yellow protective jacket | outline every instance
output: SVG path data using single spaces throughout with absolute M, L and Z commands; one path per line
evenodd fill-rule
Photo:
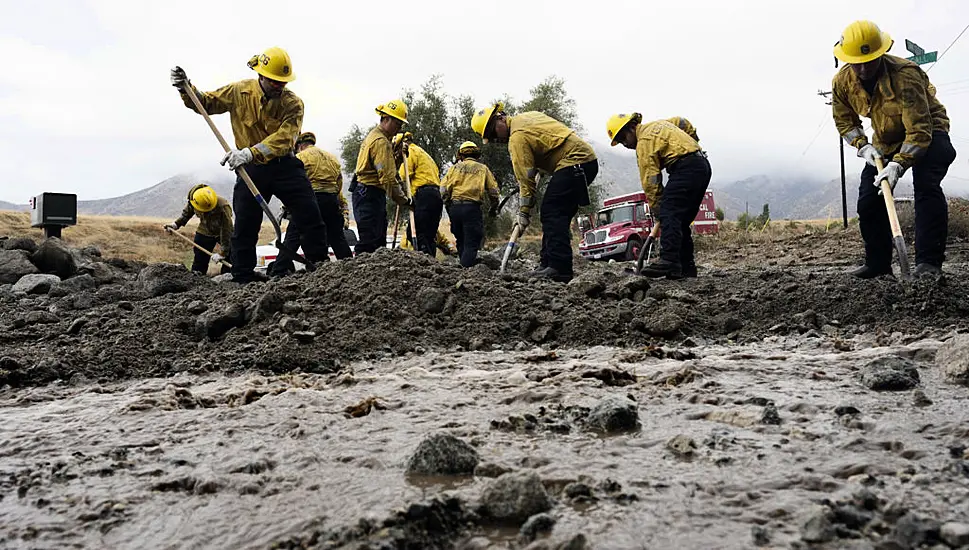
M 208 212 L 197 212 L 189 200 L 179 218 L 175 220 L 174 225 L 178 228 L 185 226 L 193 216 L 198 216 L 200 222 L 195 232 L 206 236 L 218 238 L 223 252 L 222 256 L 229 256 L 226 252 L 231 248 L 231 235 L 233 231 L 232 207 L 225 198 L 218 197 L 216 207 Z M 192 187 L 188 193 L 188 199 L 190 199 L 196 190 L 206 185 L 199 184 Z
M 670 118 L 665 120 L 667 120 L 675 125 L 688 134 L 693 139 L 698 142 L 699 140 L 697 133 L 695 128 L 689 120 L 683 117 L 674 117 Z
M 418 188 L 429 185 L 440 186 L 439 168 L 429 154 L 417 145 L 408 144 L 408 154 L 405 158 L 406 165 L 410 175 L 410 186 L 409 192 L 412 197 Z M 399 171 L 399 176 L 400 180 L 406 182 L 405 165 L 402 161 Z
M 681 157 L 700 150 L 698 142 L 679 126 L 668 120 L 659 120 L 651 122 L 639 124 L 636 129 L 637 143 L 636 152 L 642 186 L 651 209 L 654 213 L 658 209 L 663 187 L 662 170 Z M 692 127 L 687 120 L 686 124 Z
M 520 184 L 520 197 L 522 206 L 533 206 L 536 185 L 528 176 L 529 169 L 536 168 L 548 174 L 572 166 L 595 160 L 596 156 L 593 148 L 562 123 L 540 112 L 526 112 L 506 118 L 510 131 L 508 147 L 515 175 Z
M 834 77 L 832 85 L 832 103 L 834 119 L 839 132 L 847 143 L 857 148 L 869 143 L 859 117 L 870 118 L 873 131 L 873 145 L 886 158 L 898 163 L 906 169 L 914 165 L 931 144 L 933 131 L 949 132 L 949 121 L 945 108 L 936 98 L 936 90 L 923 70 L 913 62 L 891 55 L 884 55 L 884 69 L 876 84 L 873 94 L 869 95 L 851 68 L 846 65 Z
M 300 132 L 304 112 L 303 101 L 288 89 L 284 89 L 280 97 L 271 99 L 265 97 L 257 80 L 249 79 L 230 84 L 211 92 L 203 92 L 195 91 L 207 113 L 211 115 L 229 112 L 236 148 L 241 149 L 250 148 L 254 158 L 253 162 L 261 164 L 278 157 L 285 156 L 291 153 L 296 138 Z M 180 88 L 183 101 L 188 108 L 195 110 L 189 96 Z
M 445 175 L 441 188 L 442 198 L 446 201 L 470 201 L 483 202 L 486 194 L 490 197 L 492 205 L 497 205 L 499 194 L 498 184 L 491 170 L 484 164 L 474 159 L 464 159 L 453 165 Z
M 390 140 L 379 127 L 375 126 L 365 138 L 360 147 L 355 171 L 358 184 L 380 187 L 390 194 L 395 194 L 400 191 L 396 181 L 396 165 Z
M 326 151 L 320 149 L 314 145 L 304 149 L 296 155 L 303 163 L 314 192 L 331 193 L 341 193 L 343 180 L 340 163 L 336 156 Z
M 453 252 L 450 245 L 450 242 L 440 229 L 437 231 L 436 238 L 436 242 L 437 248 L 441 249 L 444 253 L 449 254 Z M 407 232 L 404 231 L 400 244 L 400 248 L 406 250 L 414 250 L 413 246 L 407 238 Z

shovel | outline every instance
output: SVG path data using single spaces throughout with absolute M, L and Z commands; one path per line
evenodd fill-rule
M 635 272 L 636 275 L 641 275 L 643 266 L 650 254 L 652 248 L 659 233 L 660 225 L 658 221 L 655 221 L 647 238 L 641 248 L 637 257 Z
M 500 268 L 500 273 L 504 274 L 508 262 L 511 256 L 513 251 L 516 247 L 518 238 L 520 237 L 521 231 L 520 227 L 516 224 L 511 235 L 504 252 Z M 536 174 L 535 179 L 536 187 L 538 186 L 541 176 Z M 506 200 L 515 194 L 513 192 Z
M 306 265 L 307 271 L 315 270 L 315 265 L 296 252 L 284 246 L 281 228 L 279 222 L 273 214 L 265 200 L 244 167 L 240 167 L 235 170 L 268 217 L 275 231 L 278 250 L 288 253 L 297 261 Z M 192 102 L 198 113 L 202 115 L 220 143 L 225 152 L 230 152 L 230 147 L 201 103 L 191 85 L 184 85 L 183 89 Z
M 416 227 L 413 206 L 413 202 L 408 209 L 409 213 L 409 217 L 408 238 L 411 242 L 411 246 L 414 251 L 419 251 L 416 241 Z M 407 156 L 402 149 L 401 155 L 402 154 L 404 158 L 403 163 L 405 170 L 405 184 L 404 195 L 410 198 L 409 194 L 411 188 L 409 168 L 409 165 L 407 161 Z M 398 206 L 398 214 L 400 209 Z M 395 226 L 395 234 L 396 232 L 396 224 Z
M 907 281 L 912 279 L 910 270 L 906 244 L 899 223 L 893 195 L 891 187 L 886 178 L 880 182 L 881 188 L 889 218 L 894 245 L 897 255 L 902 279 Z M 876 167 L 880 173 L 884 168 L 882 159 L 876 158 Z
M 196 243 L 191 239 L 175 230 L 164 228 L 170 234 L 172 234 L 184 240 L 190 244 L 194 247 L 203 252 L 209 256 L 213 256 L 213 252 L 205 249 Z M 232 265 L 226 260 L 223 259 L 216 263 L 222 264 L 231 269 Z

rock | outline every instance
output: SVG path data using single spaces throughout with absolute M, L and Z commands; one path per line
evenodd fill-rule
M 754 525 L 751 529 L 751 536 L 753 545 L 759 547 L 769 546 L 771 540 L 771 535 L 770 530 L 766 527 L 758 525 Z
M 722 334 L 728 334 L 734 332 L 743 328 L 744 324 L 742 320 L 736 315 L 728 313 L 719 316 L 718 321 Z
M 920 378 L 916 366 L 911 360 L 895 356 L 889 356 L 873 360 L 863 367 L 862 384 L 873 391 L 901 391 L 911 389 L 918 385 Z
M 947 381 L 956 384 L 965 385 L 969 385 L 969 334 L 959 334 L 945 342 L 939 349 L 936 355 L 936 364 L 943 369 L 944 376 Z
M 500 521 L 523 522 L 533 515 L 549 511 L 552 506 L 552 501 L 538 475 L 532 471 L 525 471 L 505 474 L 496 479 L 484 488 L 478 502 L 478 512 L 485 517 Z
M 953 548 L 960 548 L 969 546 L 969 524 L 953 522 L 947 522 L 942 525 L 940 529 L 940 536 L 943 542 Z
M 566 485 L 563 489 L 563 493 L 565 497 L 570 499 L 585 498 L 591 498 L 593 495 L 592 488 L 584 482 L 574 482 Z
M 208 307 L 205 303 L 200 300 L 194 300 L 188 303 L 186 307 L 188 312 L 197 315 L 202 313 L 206 311 Z
M 434 314 L 441 313 L 444 309 L 447 297 L 447 293 L 440 289 L 432 287 L 426 287 L 417 292 L 417 299 L 421 309 L 426 312 Z
M 590 428 L 607 433 L 613 433 L 638 429 L 640 425 L 638 417 L 638 405 L 627 397 L 608 396 L 599 401 L 591 410 L 586 421 Z
M 316 336 L 316 333 L 312 331 L 296 331 L 292 333 L 293 338 L 297 340 L 300 343 L 309 343 L 313 342 Z
M 552 530 L 556 522 L 554 518 L 547 514 L 542 513 L 531 516 L 522 526 L 519 532 L 519 538 L 521 542 L 532 542 L 540 534 L 545 535 L 549 534 Z
M 665 445 L 668 450 L 669 450 L 679 457 L 692 457 L 698 447 L 695 441 L 691 438 L 683 434 L 679 434 L 668 440 Z
M 180 264 L 161 263 L 148 265 L 138 273 L 138 280 L 150 297 L 155 297 L 170 293 L 185 292 L 208 280 L 202 275 L 191 272 Z
M 684 322 L 680 317 L 674 314 L 665 312 L 656 316 L 646 319 L 644 327 L 646 332 L 653 336 L 665 338 L 675 336 L 683 326 Z
M 783 422 L 774 403 L 770 402 L 765 405 L 763 410 L 760 422 L 763 424 L 772 425 L 779 425 Z
M 53 284 L 59 282 L 60 278 L 56 275 L 50 274 L 39 274 L 38 273 L 25 275 L 15 283 L 11 289 L 14 292 L 22 292 L 28 294 L 45 294 L 49 292 Z
M 286 302 L 285 296 L 276 291 L 268 291 L 259 297 L 247 313 L 251 320 L 257 322 L 269 319 L 274 314 L 282 310 Z
M 116 305 L 119 309 L 127 311 L 133 311 L 134 309 L 134 305 L 131 301 L 119 301 Z
M 97 247 L 92 245 L 86 245 L 78 251 L 83 255 L 92 258 L 101 258 L 102 254 L 101 250 Z
M 428 475 L 472 475 L 480 460 L 477 451 L 467 443 L 449 434 L 437 433 L 429 436 L 422 440 L 408 460 L 406 470 L 407 474 Z
M 623 299 L 630 299 L 638 302 L 643 300 L 647 294 L 650 288 L 649 279 L 644 277 L 629 277 L 621 280 L 621 282 L 613 287 L 618 298 Z
M 935 542 L 940 539 L 940 523 L 934 520 L 922 518 L 916 514 L 909 512 L 902 516 L 895 522 L 894 527 L 888 538 L 903 548 L 918 548 L 925 544 Z
M 45 240 L 31 256 L 31 260 L 42 272 L 55 274 L 64 279 L 70 278 L 78 272 L 78 265 L 75 256 L 71 251 L 59 238 L 53 237 Z
M 52 297 L 62 297 L 96 288 L 97 284 L 95 279 L 90 274 L 82 274 L 53 284 L 48 295 Z
M 802 522 L 800 527 L 802 540 L 809 543 L 821 543 L 829 541 L 835 538 L 836 533 L 832 520 L 832 513 L 827 507 L 817 506 L 806 517 Z
M 233 304 L 220 308 L 216 308 L 210 309 L 196 318 L 196 333 L 201 338 L 207 337 L 212 340 L 218 339 L 230 329 L 244 326 L 246 321 L 244 308 L 238 304 Z
M 288 316 L 284 316 L 279 322 L 279 327 L 285 332 L 292 334 L 298 331 L 301 331 L 305 329 L 305 323 L 298 319 Z
M 588 547 L 588 541 L 584 534 L 579 533 L 570 538 L 569 540 L 562 542 L 555 546 L 555 550 L 586 550 Z
M 477 465 L 474 470 L 474 477 L 495 478 L 512 471 L 511 468 L 492 462 L 482 462 Z
M 24 275 L 35 274 L 39 272 L 37 268 L 29 259 L 29 253 L 25 251 L 17 249 L 18 250 L 0 250 L 0 284 L 7 283 L 12 284 L 18 282 Z
M 855 407 L 851 405 L 838 405 L 834 410 L 834 412 L 837 416 L 854 415 L 860 414 L 860 410 Z
M 88 319 L 84 317 L 79 317 L 74 320 L 70 325 L 67 330 L 67 334 L 72 335 L 78 334 L 84 326 L 86 326 L 88 322 Z
M 57 323 L 59 320 L 57 316 L 47 311 L 31 311 L 25 316 L 25 320 L 28 325 L 37 324 L 46 324 Z
M 124 277 L 124 273 L 112 266 L 103 262 L 91 262 L 89 265 L 85 266 L 85 270 L 95 281 L 98 286 L 113 283 Z
M 576 294 L 594 298 L 600 296 L 605 290 L 606 286 L 601 280 L 585 275 L 573 279 L 567 285 L 568 290 Z
M 926 395 L 922 390 L 917 389 L 912 393 L 913 405 L 919 407 L 926 407 L 932 405 L 933 401 L 929 398 Z
M 28 237 L 16 237 L 4 240 L 3 242 L 3 250 L 22 250 L 31 254 L 37 251 L 38 247 L 35 241 Z

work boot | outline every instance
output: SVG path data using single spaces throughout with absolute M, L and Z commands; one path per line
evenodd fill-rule
M 941 268 L 932 264 L 926 263 L 918 263 L 915 268 L 913 274 L 916 279 L 940 279 L 943 275 Z
M 694 264 L 690 265 L 684 265 L 682 268 L 682 274 L 684 278 L 698 278 L 698 273 L 697 266 Z
M 850 272 L 850 275 L 862 279 L 870 279 L 886 275 L 892 275 L 891 267 L 883 268 L 876 268 L 869 266 L 867 264 Z
M 573 276 L 574 275 L 561 273 L 556 269 L 551 267 L 548 267 L 529 273 L 529 278 L 551 280 L 557 282 L 567 283 L 572 280 Z
M 682 279 L 684 276 L 682 266 L 678 263 L 672 262 L 664 259 L 660 259 L 643 267 L 641 274 L 646 277 L 655 278 L 659 278 L 666 277 L 670 279 Z

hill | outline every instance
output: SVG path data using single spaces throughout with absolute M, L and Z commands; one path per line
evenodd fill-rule
M 219 195 L 227 198 L 231 197 L 234 181 L 232 177 L 227 175 L 222 178 L 202 178 L 193 175 L 181 174 L 167 179 L 153 186 L 118 197 L 78 202 L 78 214 L 96 215 L 176 217 L 185 205 L 188 190 L 197 183 L 206 183 L 214 188 Z
M 17 204 L 4 201 L 0 201 L 0 211 L 28 211 L 28 205 L 24 204 Z

